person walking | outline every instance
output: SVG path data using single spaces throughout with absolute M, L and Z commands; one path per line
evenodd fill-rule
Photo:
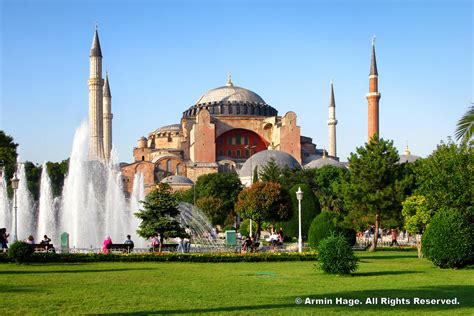
M 391 246 L 395 246 L 394 245 L 398 246 L 397 238 L 398 236 L 397 230 L 392 228 L 391 231 Z

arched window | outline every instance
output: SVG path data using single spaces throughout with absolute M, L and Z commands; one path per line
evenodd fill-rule
M 239 157 L 241 156 L 241 152 L 238 148 L 236 151 L 236 156 Z
M 171 160 L 167 160 L 166 163 L 166 170 L 167 172 L 171 172 L 172 170 L 172 162 Z
M 236 136 L 236 144 L 240 145 L 241 143 L 241 136 L 242 135 L 238 134 Z
M 181 165 L 179 162 L 176 166 L 176 174 L 178 174 L 178 176 L 181 172 Z
M 227 156 L 231 157 L 232 155 L 232 150 L 230 149 L 228 149 L 227 154 Z
M 141 160 L 144 161 L 145 159 L 144 155 L 143 157 L 142 155 Z

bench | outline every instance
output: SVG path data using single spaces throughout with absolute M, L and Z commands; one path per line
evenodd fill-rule
M 108 244 L 107 247 L 108 252 L 130 252 L 133 250 L 134 246 L 135 245 L 125 244 Z
M 54 253 L 55 251 L 55 249 L 53 245 L 51 244 L 33 244 L 32 246 L 35 252 L 47 252 Z
M 170 244 L 163 243 L 161 247 L 161 251 L 163 252 L 165 251 L 172 252 L 176 252 L 178 248 L 179 244 L 175 243 L 168 243 Z M 158 245 L 153 248 L 153 247 L 150 248 L 150 252 L 158 252 L 159 250 L 159 245 Z

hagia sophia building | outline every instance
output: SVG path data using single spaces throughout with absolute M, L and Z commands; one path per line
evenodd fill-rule
M 243 184 L 250 185 L 254 169 L 259 169 L 272 159 L 281 166 L 287 166 L 291 168 L 319 168 L 328 164 L 345 168 L 347 163 L 340 162 L 337 155 L 335 99 L 332 81 L 330 87 L 328 127 L 328 150 L 317 148 L 310 137 L 302 136 L 297 121 L 297 114 L 291 111 L 281 115 L 259 95 L 248 89 L 235 86 L 230 75 L 225 85 L 206 92 L 195 103 L 184 112 L 179 123 L 161 127 L 138 139 L 137 147 L 133 148 L 133 162 L 120 164 L 125 191 L 132 192 L 135 174 L 142 173 L 144 177 L 145 188 L 148 193 L 159 181 L 169 183 L 174 190 L 187 189 L 192 187 L 199 176 L 219 172 L 237 172 Z M 97 29 L 96 28 L 90 54 L 89 100 L 90 159 L 108 161 L 112 145 L 112 127 L 111 96 L 108 78 L 102 79 L 102 53 Z M 375 52 L 375 46 L 373 41 L 369 79 L 368 108 L 368 139 L 375 134 L 379 135 L 379 102 L 381 95 L 378 90 L 378 76 Z M 418 158 L 405 151 L 407 160 Z

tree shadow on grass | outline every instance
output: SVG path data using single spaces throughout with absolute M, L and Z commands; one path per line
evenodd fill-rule
M 190 314 L 236 312 L 247 312 L 249 313 L 261 310 L 271 310 L 272 314 L 278 314 L 280 309 L 284 309 L 293 308 L 296 315 L 299 310 L 313 311 L 318 307 L 318 313 L 324 314 L 324 309 L 336 309 L 342 313 L 353 313 L 355 309 L 360 312 L 368 310 L 393 310 L 394 312 L 413 313 L 424 311 L 454 310 L 460 308 L 470 308 L 474 307 L 474 302 L 471 297 L 471 294 L 474 290 L 474 286 L 461 286 L 450 285 L 446 286 L 431 286 L 408 289 L 390 289 L 347 291 L 335 293 L 319 294 L 302 294 L 298 296 L 303 300 L 301 305 L 295 304 L 296 296 L 289 297 L 282 299 L 287 303 L 281 304 L 273 304 L 251 305 L 186 309 L 164 310 L 151 310 L 131 312 L 115 313 L 106 313 L 98 315 L 149 315 L 158 314 L 162 315 L 179 314 Z M 459 305 L 452 305 L 432 304 L 428 305 L 414 304 L 414 298 L 427 299 L 450 299 L 457 298 Z M 336 298 L 349 299 L 359 299 L 362 304 L 352 306 L 346 305 L 336 305 Z M 405 299 L 405 302 L 410 301 L 410 304 L 397 303 L 392 306 L 388 303 L 382 305 L 382 298 L 388 298 L 390 303 L 396 299 Z M 317 306 L 304 303 L 307 298 L 319 300 L 327 304 L 318 304 Z M 378 304 L 366 304 L 366 298 L 378 298 Z
M 391 275 L 395 275 L 410 274 L 425 273 L 421 271 L 376 271 L 374 272 L 357 272 L 350 275 L 355 277 L 370 276 L 376 276 Z
M 57 274 L 68 273 L 73 273 L 71 274 L 79 273 L 83 273 L 112 272 L 135 271 L 157 270 L 152 268 L 122 268 L 118 269 L 89 269 L 67 270 L 18 270 L 0 271 L 0 275 L 12 275 L 35 274 L 39 275 L 42 274 L 52 274 L 59 273 Z
M 36 290 L 21 286 L 14 286 L 3 284 L 0 287 L 0 293 L 12 293 L 29 292 L 33 292 Z
M 381 256 L 376 255 L 370 256 L 372 255 L 362 255 L 358 257 L 362 260 L 367 260 L 390 259 L 412 259 L 417 257 L 417 255 L 412 256 L 396 255 L 379 255 Z

